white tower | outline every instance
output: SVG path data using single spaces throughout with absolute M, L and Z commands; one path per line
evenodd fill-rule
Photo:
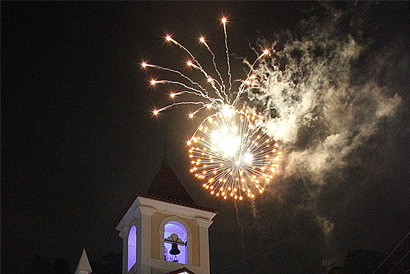
M 123 274 L 147 274 L 180 273 L 210 274 L 208 227 L 212 224 L 212 220 L 218 211 L 196 205 L 173 171 L 164 159 L 160 170 L 146 193 L 137 193 L 135 198 L 118 223 L 116 229 L 120 231 L 120 236 L 123 240 Z M 173 272 L 178 269 L 182 271 Z
M 76 269 L 75 274 L 90 274 L 92 271 L 85 249 L 84 248 L 80 259 Z

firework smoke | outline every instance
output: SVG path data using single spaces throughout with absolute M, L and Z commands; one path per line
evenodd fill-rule
M 401 101 L 400 96 L 391 92 L 388 88 L 380 85 L 369 77 L 360 77 L 354 67 L 366 49 L 365 45 L 359 44 L 352 34 L 342 34 L 339 30 L 345 24 L 347 13 L 332 10 L 328 20 L 320 22 L 316 19 L 302 22 L 299 37 L 293 37 L 287 32 L 286 42 L 272 44 L 271 58 L 262 60 L 254 71 L 260 80 L 247 91 L 248 100 L 264 111 L 266 132 L 271 136 L 283 144 L 285 158 L 284 177 L 304 172 L 315 183 L 322 184 L 327 171 L 334 170 L 346 165 L 346 158 L 352 151 L 377 132 L 380 121 L 385 118 L 394 115 Z
M 386 125 L 394 121 L 407 102 L 409 58 L 405 43 L 399 38 L 387 45 L 379 44 L 377 29 L 366 15 L 371 13 L 375 6 L 365 3 L 340 11 L 322 4 L 314 14 L 323 14 L 301 23 L 294 32 L 280 33 L 270 49 L 270 58 L 264 58 L 252 71 L 258 78 L 244 94 L 250 105 L 264 113 L 266 133 L 279 142 L 283 153 L 281 174 L 282 178 L 271 182 L 266 188 L 265 195 L 253 203 L 251 209 L 256 231 L 266 241 L 279 240 L 281 231 L 292 230 L 293 234 L 287 241 L 305 241 L 303 247 L 315 246 L 318 250 L 311 250 L 310 254 L 316 254 L 322 261 L 322 266 L 326 268 L 339 264 L 346 253 L 345 234 L 352 226 L 342 221 L 353 217 L 346 209 L 367 194 L 361 190 L 371 188 L 372 180 L 367 178 L 368 174 L 358 174 L 363 170 L 356 166 L 372 167 L 371 163 L 362 164 L 363 149 L 375 140 L 381 144 L 386 132 Z M 305 236 L 306 231 L 316 236 L 315 240 L 311 242 Z M 357 175 L 350 172 L 356 168 L 360 170 Z M 267 41 L 261 39 L 260 44 L 265 46 Z M 261 243 L 257 248 L 266 247 Z M 245 64 L 252 65 L 245 60 Z

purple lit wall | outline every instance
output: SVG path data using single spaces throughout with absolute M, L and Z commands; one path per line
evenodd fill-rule
M 128 271 L 131 269 L 136 262 L 136 227 L 134 226 L 132 226 L 129 233 L 128 240 Z

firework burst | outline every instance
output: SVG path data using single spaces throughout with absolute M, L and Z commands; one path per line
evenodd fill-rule
M 263 193 L 264 185 L 272 179 L 277 167 L 280 154 L 277 143 L 266 135 L 263 129 L 262 117 L 257 115 L 252 108 L 241 106 L 241 96 L 250 88 L 257 86 L 257 78 L 253 70 L 258 61 L 270 54 L 268 49 L 259 54 L 253 63 L 245 62 L 250 68 L 245 80 L 237 80 L 240 84 L 235 91 L 233 87 L 226 28 L 227 18 L 222 18 L 227 66 L 227 85 L 219 70 L 216 61 L 216 57 L 203 36 L 199 38 L 200 43 L 204 45 L 212 58 L 213 69 L 212 73 L 206 71 L 194 55 L 184 46 L 169 35 L 164 40 L 176 45 L 188 55 L 189 59 L 186 63 L 187 67 L 199 71 L 202 76 L 201 81 L 195 81 L 190 77 L 178 70 L 153 64 L 142 62 L 142 68 L 152 68 L 172 74 L 180 78 L 180 81 L 164 79 L 150 79 L 151 86 L 166 84 L 178 86 L 180 90 L 170 93 L 170 98 L 175 101 L 158 109 L 153 110 L 153 115 L 159 115 L 159 113 L 172 107 L 183 105 L 195 105 L 196 109 L 189 114 L 190 119 L 204 109 L 212 110 L 215 112 L 205 118 L 188 142 L 189 148 L 189 155 L 192 166 L 190 170 L 198 179 L 206 181 L 202 186 L 209 190 L 212 195 L 225 198 L 230 197 L 241 200 L 245 197 L 255 198 L 255 193 Z
M 276 171 L 281 154 L 278 150 L 278 145 L 266 135 L 259 125 L 260 121 L 257 115 L 242 111 L 236 111 L 229 108 L 210 116 L 205 119 L 198 128 L 189 142 L 189 155 L 191 162 L 191 167 L 190 171 L 197 178 L 204 181 L 203 186 L 205 189 L 209 190 L 211 194 L 225 199 L 228 197 L 241 200 L 245 197 L 254 198 L 256 193 L 262 193 L 264 190 L 264 185 L 270 181 Z

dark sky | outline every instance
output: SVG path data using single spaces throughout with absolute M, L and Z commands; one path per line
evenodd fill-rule
M 151 110 L 166 103 L 167 98 L 163 91 L 150 88 L 148 84 L 149 77 L 162 75 L 157 71 L 147 73 L 139 68 L 142 59 L 158 64 L 173 65 L 180 51 L 164 42 L 165 34 L 170 33 L 187 47 L 197 49 L 197 36 L 204 34 L 223 51 L 223 30 L 220 24 L 221 15 L 229 16 L 228 32 L 231 54 L 255 58 L 250 48 L 263 36 L 269 46 L 286 30 L 290 30 L 297 40 L 300 21 L 314 15 L 320 19 L 325 13 L 318 3 L 302 2 L 74 2 L 1 2 L 2 60 L 2 242 L 2 273 L 24 273 L 36 253 L 50 259 L 66 257 L 74 269 L 84 247 L 91 261 L 96 260 L 109 251 L 120 252 L 122 242 L 114 226 L 125 206 L 136 190 L 146 191 L 161 165 L 164 155 L 164 140 L 171 143 L 166 156 L 169 163 L 198 204 L 221 209 L 210 229 L 211 273 L 245 273 L 251 269 L 258 273 L 324 273 L 325 265 L 338 265 L 349 250 L 364 248 L 386 254 L 399 243 L 410 230 L 410 129 L 409 2 L 358 3 L 335 3 L 337 10 L 355 10 L 360 26 L 348 22 L 335 32 L 345 33 L 352 31 L 352 35 L 365 50 L 353 68 L 356 75 L 367 76 L 402 99 L 394 116 L 378 122 L 376 132 L 365 140 L 346 157 L 346 165 L 333 172 L 328 170 L 323 184 L 306 186 L 305 178 L 296 177 L 283 178 L 276 186 L 275 192 L 260 196 L 253 203 L 246 201 L 238 205 L 238 217 L 233 203 L 212 199 L 190 175 L 185 144 L 195 129 L 199 120 L 187 122 L 185 108 L 172 109 L 157 118 L 152 117 Z M 306 197 L 307 191 L 314 191 L 318 195 Z

